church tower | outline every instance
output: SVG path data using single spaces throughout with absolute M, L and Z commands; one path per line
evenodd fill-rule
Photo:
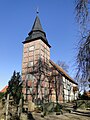
M 61 67 L 56 64 L 51 60 L 50 59 L 50 47 L 51 47 L 46 37 L 46 34 L 43 29 L 41 25 L 39 17 L 37 15 L 34 22 L 33 26 L 31 30 L 23 43 L 23 53 L 22 68 L 22 72 L 23 88 L 24 100 L 27 102 L 31 101 L 35 103 L 36 104 L 40 104 L 53 101 L 54 102 L 62 102 L 72 100 L 75 98 L 75 94 L 77 97 L 77 89 L 74 93 L 73 91 L 74 89 L 72 88 L 77 87 L 77 84 Z
M 38 73 L 38 68 L 39 70 L 38 66 L 40 61 L 42 61 L 44 65 L 46 62 L 47 66 L 49 64 L 50 56 L 50 47 L 51 47 L 49 43 L 48 42 L 47 37 L 46 39 L 46 34 L 43 30 L 41 25 L 40 20 L 38 16 L 39 15 L 37 15 L 34 22 L 33 26 L 31 30 L 28 34 L 28 38 L 27 36 L 25 40 L 23 43 L 23 53 L 22 68 L 22 80 L 25 81 L 25 89 L 24 87 L 23 91 L 26 96 L 27 97 L 28 91 L 27 87 L 28 85 L 26 84 L 29 84 L 29 88 L 30 86 L 29 91 L 32 92 L 33 90 L 32 86 L 33 87 L 36 86 L 32 84 L 32 83 L 33 78 L 35 83 L 35 79 L 39 80 L 38 79 L 40 78 L 36 78 L 38 76 L 35 70 L 36 68 L 37 70 Z M 35 77 L 34 73 L 36 73 L 36 77 Z M 38 67 L 35 68 L 35 66 L 36 66 Z M 31 79 L 31 83 L 30 81 Z M 29 98 L 25 98 L 27 99 Z

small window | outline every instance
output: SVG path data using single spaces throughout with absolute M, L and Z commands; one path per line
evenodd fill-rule
M 32 81 L 34 78 L 35 77 L 31 74 L 27 74 L 26 78 L 29 80 L 31 79 Z
M 63 81 L 65 84 L 65 77 L 63 75 Z
M 30 77 L 30 74 L 27 74 L 26 77 L 27 81 Z
M 32 67 L 33 66 L 33 62 L 31 60 L 28 64 L 28 67 Z
M 34 50 L 34 46 L 30 46 L 28 49 L 29 51 L 33 51 Z

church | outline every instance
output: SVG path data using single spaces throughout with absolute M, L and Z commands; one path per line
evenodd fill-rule
M 22 72 L 23 88 L 24 100 L 27 101 L 31 101 L 35 103 L 36 104 L 40 104 L 46 102 L 60 102 L 58 103 L 68 102 L 74 100 L 76 100 L 78 96 L 78 89 L 77 85 L 78 85 L 64 70 L 50 59 L 50 50 L 51 46 L 47 39 L 46 34 L 43 29 L 39 18 L 38 14 L 37 14 L 33 25 L 31 30 L 26 38 L 23 42 L 23 51 L 22 68 Z

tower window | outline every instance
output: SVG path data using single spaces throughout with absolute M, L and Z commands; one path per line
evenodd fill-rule
M 35 77 L 31 74 L 27 74 L 26 79 L 29 80 L 31 79 L 32 81 L 34 78 Z
M 31 60 L 28 64 L 28 67 L 32 67 L 33 66 L 33 62 Z
M 31 45 L 28 49 L 29 51 L 33 51 L 34 49 L 34 44 L 32 47 Z

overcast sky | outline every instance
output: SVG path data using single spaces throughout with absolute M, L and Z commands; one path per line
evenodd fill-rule
M 77 30 L 78 32 L 77 25 L 75 20 L 74 1 L 76 0 L 0 0 L 0 90 L 6 85 L 7 85 L 12 75 L 14 70 L 19 71 L 21 72 L 22 64 L 22 56 L 23 46 L 22 41 L 24 41 L 31 29 L 35 19 L 36 15 L 36 10 L 38 6 L 39 10 L 39 17 L 43 28 L 46 33 L 48 41 L 51 46 L 51 58 L 55 63 L 59 60 L 61 61 L 65 61 L 69 66 L 69 75 L 73 78 L 75 74 L 73 68 L 74 70 L 74 65 L 75 61 L 76 51 L 75 49 L 77 41 Z

